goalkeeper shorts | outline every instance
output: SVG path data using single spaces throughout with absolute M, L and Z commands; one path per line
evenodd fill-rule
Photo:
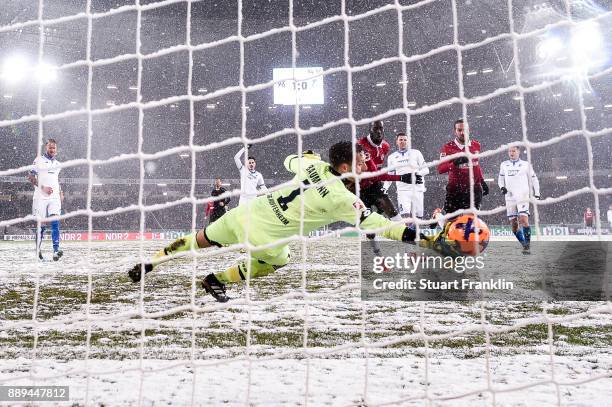
M 205 228 L 204 232 L 208 241 L 212 244 L 216 244 L 222 246 L 228 246 L 233 244 L 246 243 L 247 206 L 238 206 L 225 214 L 216 221 Z M 255 259 L 274 266 L 285 266 L 289 261 L 290 253 L 287 243 L 279 246 L 258 250 L 254 250 L 250 252 L 250 256 Z M 261 228 L 251 227 L 251 231 L 248 237 L 248 242 L 253 245 L 261 245 L 267 243 L 265 237 L 261 235 L 264 232 Z M 256 222 L 254 213 L 249 222 Z

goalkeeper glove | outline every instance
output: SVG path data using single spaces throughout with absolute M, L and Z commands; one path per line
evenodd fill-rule
M 506 195 L 508 191 L 506 187 L 501 187 L 500 189 L 502 193 L 502 194 Z
M 540 200 L 541 196 L 540 195 L 536 195 L 533 197 L 537 200 Z
M 411 173 L 407 173 L 400 176 L 400 181 L 404 183 L 413 184 L 411 183 L 418 184 L 423 184 L 423 179 L 422 175 L 416 174 L 415 173 L 414 181 L 413 183 L 412 175 Z
M 453 162 L 455 166 L 458 166 L 462 164 L 467 164 L 469 161 L 467 157 L 460 157 L 455 159 L 454 158 Z
M 483 196 L 485 196 L 489 194 L 489 187 L 487 183 L 483 180 L 481 182 L 482 192 L 483 190 Z

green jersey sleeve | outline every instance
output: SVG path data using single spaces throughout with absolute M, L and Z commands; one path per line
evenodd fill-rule
M 370 209 L 366 208 L 362 201 L 354 194 L 344 188 L 344 191 L 337 191 L 337 195 L 333 201 L 336 203 L 336 210 L 335 211 L 338 221 L 343 221 L 353 225 L 358 225 L 364 230 L 369 230 L 385 228 L 382 234 L 386 238 L 399 241 L 402 240 L 403 233 L 406 227 L 400 224 L 395 224 L 378 213 L 372 213 Z

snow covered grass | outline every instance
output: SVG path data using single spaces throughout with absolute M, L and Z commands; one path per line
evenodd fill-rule
M 610 303 L 578 302 L 534 303 L 512 302 L 467 303 L 447 302 L 364 302 L 360 301 L 358 240 L 332 238 L 307 242 L 305 259 L 300 244 L 294 244 L 292 262 L 272 275 L 252 281 L 248 294 L 245 286 L 231 286 L 229 293 L 234 300 L 225 305 L 216 304 L 199 286 L 200 279 L 209 272 L 224 269 L 245 254 L 235 252 L 178 259 L 147 275 L 143 289 L 127 279 L 126 270 L 139 259 L 140 242 L 64 243 L 65 257 L 59 262 L 36 262 L 31 242 L 0 242 L 0 385 L 50 384 L 71 386 L 71 400 L 78 404 L 130 405 L 135 404 L 206 404 L 215 403 L 273 405 L 311 403 L 337 405 L 399 401 L 401 405 L 420 404 L 428 398 L 441 405 L 504 404 L 511 405 L 564 403 L 590 405 L 612 399 L 609 367 L 612 361 L 612 319 Z M 141 250 L 149 256 L 165 242 L 144 242 Z

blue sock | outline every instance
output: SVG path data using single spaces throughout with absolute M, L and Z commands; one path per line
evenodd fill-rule
M 51 222 L 51 233 L 53 245 L 53 249 L 55 253 L 59 250 L 60 234 L 60 225 L 59 220 L 56 220 Z
M 524 233 L 522 228 L 520 228 L 515 232 L 514 233 L 515 235 L 518 240 L 521 244 L 521 245 L 525 245 L 525 238 Z
M 526 244 L 530 244 L 531 232 L 530 226 L 526 226 L 524 227 L 523 228 L 523 232 Z

